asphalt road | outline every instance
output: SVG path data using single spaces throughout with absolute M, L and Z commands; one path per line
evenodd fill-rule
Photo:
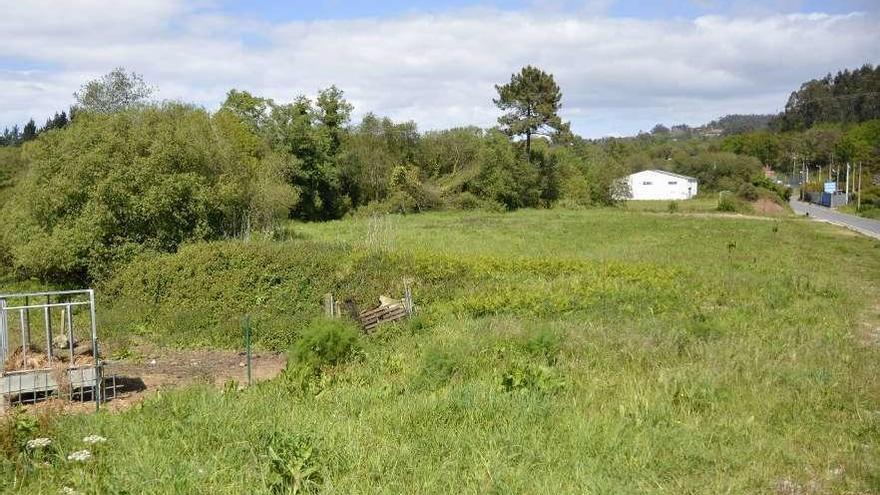
M 814 205 L 791 199 L 790 204 L 795 213 L 801 215 L 809 214 L 809 217 L 818 221 L 822 221 L 846 227 L 876 239 L 880 239 L 880 221 L 869 219 L 847 214 L 840 213 L 831 209 L 822 206 Z

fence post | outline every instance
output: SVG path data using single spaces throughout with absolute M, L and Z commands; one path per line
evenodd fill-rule
M 5 372 L 5 365 L 8 349 L 8 335 L 6 302 L 4 299 L 0 299 L 0 364 Z
M 97 332 L 96 311 L 94 289 L 88 289 L 89 302 L 90 320 L 93 356 L 95 361 L 95 383 L 94 394 L 96 412 L 99 411 L 101 399 L 101 390 L 103 383 L 102 363 L 100 362 Z
M 244 334 L 246 353 L 246 361 L 248 385 L 250 387 L 252 383 L 252 361 L 251 338 L 251 327 L 249 314 L 242 318 L 242 327 Z
M 332 293 L 326 293 L 324 296 L 324 301 L 325 315 L 329 318 L 335 318 L 334 309 L 334 299 Z

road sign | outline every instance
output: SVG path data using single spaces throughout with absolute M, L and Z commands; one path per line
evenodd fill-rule
M 837 190 L 837 186 L 836 182 L 825 182 L 824 185 L 824 192 L 834 194 Z

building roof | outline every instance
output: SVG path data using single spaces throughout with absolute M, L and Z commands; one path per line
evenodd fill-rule
M 693 177 L 683 175 L 663 170 L 655 169 L 649 169 L 645 170 L 631 174 L 631 175 L 635 175 L 639 173 L 646 172 L 652 172 L 662 174 L 679 178 L 693 181 L 697 181 L 697 179 Z

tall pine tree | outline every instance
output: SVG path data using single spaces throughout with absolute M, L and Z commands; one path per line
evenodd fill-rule
M 562 122 L 557 113 L 561 106 L 562 94 L 552 75 L 532 66 L 526 66 L 517 74 L 512 74 L 510 83 L 495 86 L 499 96 L 492 101 L 502 110 L 507 112 L 498 119 L 504 132 L 512 136 L 524 136 L 527 154 L 531 160 L 531 139 L 533 135 L 544 135 L 555 139 L 570 134 L 570 124 Z

